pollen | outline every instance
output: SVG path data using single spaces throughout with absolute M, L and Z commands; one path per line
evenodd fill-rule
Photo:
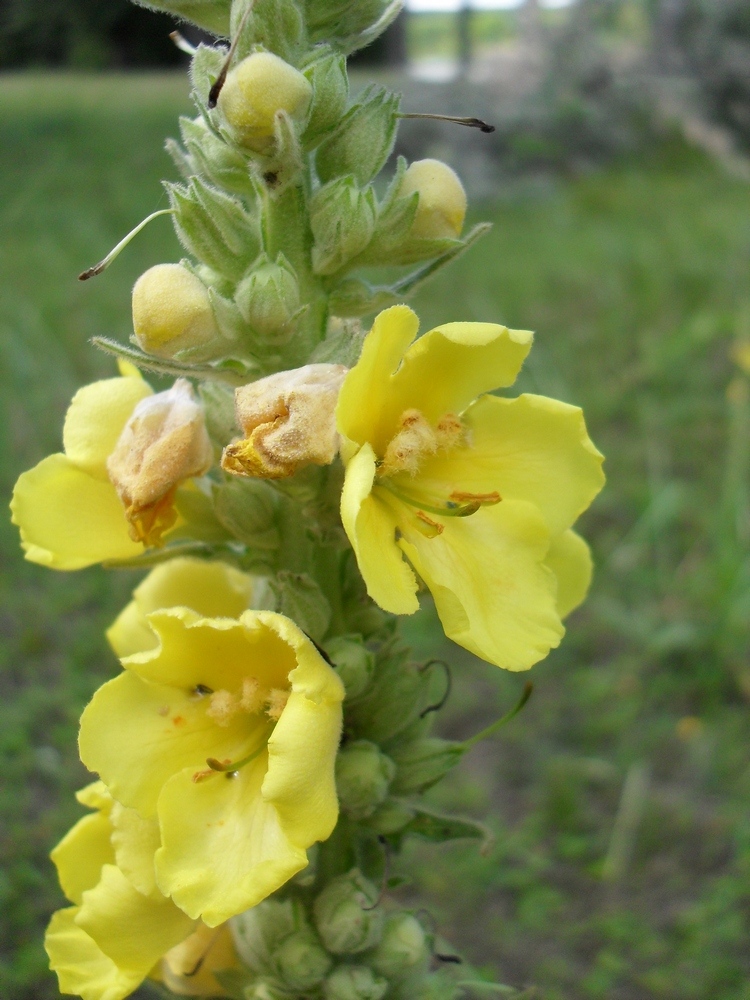
M 229 725 L 232 719 L 240 709 L 237 699 L 228 691 L 224 690 L 217 690 L 210 697 L 210 704 L 207 710 L 206 714 L 220 726 L 225 727 Z
M 446 413 L 438 422 L 435 431 L 439 450 L 445 451 L 449 450 L 463 442 L 465 430 L 460 418 L 456 415 L 451 413 Z
M 249 713 L 254 713 L 260 711 L 263 703 L 259 682 L 254 678 L 244 678 L 242 684 L 239 706 L 242 711 Z
M 439 446 L 438 438 L 435 432 L 421 412 L 415 409 L 408 409 L 401 414 L 399 429 L 386 447 L 380 472 L 384 476 L 394 475 L 400 472 L 406 472 L 413 476 L 417 473 L 423 458 L 436 452 Z
M 266 699 L 266 714 L 275 721 L 278 721 L 289 699 L 290 690 L 276 689 L 271 689 Z

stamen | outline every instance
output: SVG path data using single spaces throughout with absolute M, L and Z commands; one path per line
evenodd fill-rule
M 224 63 L 216 80 L 210 89 L 207 101 L 207 106 L 211 111 L 216 107 L 220 94 L 226 80 L 227 75 L 238 44 L 245 26 L 254 6 L 253 0 L 251 0 L 238 27 L 235 37 L 230 46 Z
M 242 688 L 239 706 L 242 711 L 249 713 L 253 713 L 259 711 L 262 704 L 262 699 L 260 693 L 260 685 L 256 678 L 244 678 L 242 684 Z
M 177 49 L 190 56 L 194 56 L 197 50 L 194 46 L 190 44 L 186 38 L 178 31 L 174 29 L 169 35 Z
M 288 701 L 290 693 L 289 690 L 276 689 L 272 689 L 266 700 L 266 714 L 275 721 L 278 721 Z
M 447 501 L 444 506 L 426 504 L 422 498 L 411 496 L 397 487 L 389 480 L 378 480 L 378 485 L 387 490 L 403 502 L 423 512 L 427 512 L 442 517 L 464 517 L 476 513 L 482 504 L 475 500 L 465 504 L 458 504 L 452 501 Z
M 113 262 L 120 253 L 131 241 L 136 236 L 154 219 L 167 214 L 171 215 L 175 214 L 174 209 L 162 209 L 151 214 L 143 220 L 115 246 L 105 258 L 95 265 L 82 272 L 78 277 L 81 282 L 102 273 Z
M 403 119 L 423 119 L 443 121 L 453 123 L 472 128 L 477 128 L 482 132 L 486 134 L 495 132 L 495 126 L 491 125 L 476 117 L 460 117 L 445 115 L 425 113 L 402 113 L 397 116 Z
M 428 538 L 433 538 L 443 533 L 444 526 L 428 517 L 422 510 L 418 510 L 416 516 L 422 524 L 417 524 L 418 530 Z
M 217 723 L 220 727 L 226 727 L 230 724 L 231 720 L 239 711 L 239 704 L 231 693 L 225 690 L 217 690 L 210 697 L 210 706 L 206 711 L 206 715 Z
M 501 495 L 496 491 L 488 493 L 474 493 L 459 491 L 453 491 L 450 495 L 450 499 L 458 502 L 467 501 L 475 501 L 482 505 L 494 505 L 502 500 Z
M 234 773 L 239 771 L 243 767 L 254 760 L 266 749 L 270 736 L 273 731 L 273 727 L 269 727 L 266 738 L 262 741 L 261 745 L 247 756 L 239 761 L 233 762 L 229 760 L 219 761 L 214 758 L 207 758 L 206 763 L 212 772 L 227 773 Z M 196 780 L 194 775 L 193 780 Z

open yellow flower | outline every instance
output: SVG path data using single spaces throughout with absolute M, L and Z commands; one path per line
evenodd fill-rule
M 188 383 L 180 381 L 168 392 L 156 394 L 131 365 L 125 365 L 123 377 L 99 381 L 83 387 L 75 395 L 67 412 L 63 432 L 64 453 L 52 454 L 18 478 L 11 505 L 13 522 L 19 526 L 26 559 L 60 570 L 76 570 L 102 561 L 133 558 L 143 552 L 143 544 L 160 544 L 162 534 L 176 522 L 172 505 L 177 484 L 207 470 L 212 456 L 200 409 L 191 398 Z
M 371 597 L 387 611 L 407 615 L 418 609 L 416 572 L 431 590 L 447 636 L 481 657 L 509 670 L 527 669 L 557 645 L 565 632 L 560 619 L 584 599 L 592 571 L 588 546 L 570 527 L 603 486 L 602 457 L 588 438 L 581 409 L 544 397 L 526 394 L 512 400 L 484 394 L 513 383 L 530 348 L 533 334 L 486 323 L 449 323 L 417 339 L 418 318 L 407 306 L 395 306 L 379 314 L 364 343 L 361 358 L 344 381 L 336 413 L 346 473 L 341 505 L 342 520 Z
M 211 931 L 190 918 L 156 889 L 154 874 L 154 849 L 159 845 L 157 823 L 141 819 L 138 814 L 115 803 L 100 781 L 78 792 L 79 801 L 95 811 L 79 821 L 52 852 L 64 893 L 74 905 L 54 913 L 44 940 L 52 969 L 57 973 L 61 992 L 75 994 L 86 1000 L 121 1000 L 132 993 L 160 962 L 161 977 L 179 988 L 189 958 L 196 967 L 205 953 L 207 967 L 200 970 L 199 984 L 191 981 L 192 995 L 218 995 L 223 992 L 211 973 L 236 964 L 237 959 L 219 936 L 226 935 L 226 929 Z M 195 985 L 202 986 L 202 992 L 195 992 Z
M 147 820 L 158 820 L 161 845 L 155 855 L 157 884 L 183 911 L 213 927 L 259 902 L 307 865 L 306 848 L 330 836 L 339 815 L 333 771 L 341 727 L 343 684 L 302 631 L 292 621 L 276 613 L 246 611 L 237 618 L 208 618 L 184 606 L 148 613 L 147 622 L 159 640 L 156 646 L 123 658 L 124 672 L 98 690 L 81 718 L 80 747 L 83 762 L 102 777 L 115 799 Z

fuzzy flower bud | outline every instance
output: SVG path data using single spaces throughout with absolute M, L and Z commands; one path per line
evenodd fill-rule
M 358 697 L 368 688 L 374 674 L 375 666 L 375 659 L 373 654 L 363 643 L 360 639 L 343 636 L 337 636 L 325 643 L 325 649 L 342 681 L 346 690 L 346 696 L 348 700 Z
M 346 177 L 329 183 L 317 191 L 310 202 L 310 222 L 315 241 L 312 253 L 313 267 L 317 274 L 332 275 L 367 247 L 375 231 L 376 209 L 372 188 L 361 190 L 352 177 Z
M 346 965 L 338 968 L 331 974 L 324 985 L 324 994 L 325 1000 L 380 1000 L 388 990 L 388 982 L 374 974 L 370 968 L 364 966 Z
M 212 465 L 213 451 L 205 426 L 203 409 L 194 396 L 191 385 L 181 378 L 167 391 L 145 397 L 136 406 L 107 462 L 108 475 L 124 505 L 132 539 L 153 545 L 160 545 L 162 533 L 173 525 L 176 519 L 173 503 L 177 487 L 186 479 L 204 474 Z
M 337 791 L 341 808 L 356 820 L 367 818 L 387 797 L 390 784 L 396 772 L 396 766 L 390 758 L 381 752 L 377 745 L 366 740 L 359 740 L 346 746 L 339 752 L 336 762 L 336 777 Z
M 218 103 L 225 119 L 240 142 L 252 149 L 261 151 L 268 145 L 274 134 L 275 118 L 278 112 L 284 112 L 294 119 L 304 119 L 312 97 L 312 86 L 303 74 L 274 54 L 267 52 L 256 52 L 246 58 L 230 71 L 220 94 Z
M 339 390 L 347 371 L 343 365 L 313 364 L 295 370 L 281 372 L 237 389 L 235 393 L 236 419 L 244 434 L 244 439 L 231 443 L 224 451 L 221 467 L 232 474 L 268 478 L 286 478 L 307 464 L 327 465 L 332 462 L 338 450 L 339 441 L 335 423 L 335 411 Z
M 169 358 L 183 350 L 201 348 L 211 343 L 219 334 L 207 289 L 200 279 L 179 263 L 158 264 L 148 270 L 136 281 L 132 295 L 133 323 L 136 341 L 141 349 L 155 356 Z
M 426 966 L 430 955 L 426 934 L 420 922 L 411 914 L 402 912 L 389 915 L 385 923 L 382 939 L 371 957 L 371 962 L 375 971 L 389 978 L 396 978 L 410 973 L 420 966 Z
M 399 191 L 400 196 L 407 197 L 417 191 L 419 199 L 415 217 L 411 229 L 411 235 L 422 238 L 455 238 L 460 236 L 467 208 L 467 197 L 461 181 L 453 170 L 441 161 L 433 159 L 425 159 L 412 163 L 405 172 Z
M 383 923 L 383 910 L 377 905 L 378 889 L 357 870 L 352 871 L 331 881 L 315 900 L 314 915 L 317 929 L 327 950 L 334 954 L 357 954 L 375 946 L 380 940 Z
M 313 932 L 304 929 L 295 932 L 285 939 L 277 950 L 274 957 L 280 977 L 289 988 L 295 991 L 306 992 L 317 986 L 323 981 L 331 966 L 331 959 L 317 940 Z
M 299 310 L 300 304 L 299 286 L 293 273 L 282 257 L 275 263 L 266 260 L 257 267 L 239 284 L 235 296 L 236 303 L 243 317 L 257 334 L 261 335 L 267 342 L 285 343 L 294 331 L 294 319 Z

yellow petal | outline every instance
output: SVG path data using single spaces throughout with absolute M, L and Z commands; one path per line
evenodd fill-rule
M 565 531 L 590 504 L 605 482 L 602 467 L 603 457 L 589 439 L 581 409 L 550 398 L 533 395 L 523 395 L 514 399 L 483 396 L 463 414 L 467 444 L 424 460 L 416 481 L 416 493 L 447 497 L 453 490 L 480 493 L 498 492 L 505 500 L 520 500 L 532 502 L 542 513 L 553 536 Z
M 383 311 L 376 317 L 372 328 L 365 338 L 359 360 L 347 376 L 341 389 L 337 409 L 337 422 L 340 430 L 346 437 L 360 444 L 373 440 L 371 433 L 374 427 L 379 425 L 381 410 L 387 405 L 390 389 L 390 378 L 399 365 L 406 350 L 418 333 L 419 322 L 416 315 L 408 306 L 397 305 Z
M 147 897 L 138 892 L 116 866 L 108 865 L 103 868 L 101 880 L 96 887 L 84 893 L 83 902 L 75 918 L 75 923 L 90 936 L 102 951 L 121 970 L 143 979 L 164 954 L 187 937 L 194 928 L 193 921 L 168 899 Z
M 334 767 L 341 731 L 344 689 L 339 677 L 323 659 L 310 641 L 293 622 L 281 615 L 261 612 L 259 617 L 263 623 L 272 628 L 295 649 L 298 666 L 291 674 L 292 692 L 268 743 L 269 765 L 262 789 L 263 798 L 275 805 L 286 834 L 297 845 L 304 848 L 329 837 L 337 821 L 338 807 L 334 774 Z
M 111 484 L 95 478 L 77 468 L 65 455 L 55 454 L 44 459 L 35 467 L 21 475 L 16 484 L 11 505 L 13 523 L 20 527 L 22 544 L 27 559 L 60 570 L 76 570 L 105 560 L 133 558 L 143 552 L 142 547 L 130 539 L 123 509 Z
M 67 412 L 63 432 L 64 449 L 67 456 L 80 470 L 107 482 L 106 460 L 113 451 L 118 440 L 137 403 L 153 393 L 148 384 L 139 377 L 126 377 L 99 381 L 82 387 L 75 395 Z
M 582 603 L 588 591 L 593 571 L 593 564 L 588 544 L 573 530 L 568 530 L 555 538 L 546 557 L 545 562 L 554 572 L 558 582 L 557 597 L 558 612 L 563 619 Z
M 260 902 L 308 864 L 305 852 L 287 839 L 274 806 L 264 800 L 260 792 L 267 765 L 267 756 L 264 752 L 259 758 L 243 767 L 233 779 L 220 773 L 195 784 L 188 769 L 175 776 L 165 785 L 159 801 L 159 815 L 162 845 L 156 856 L 157 878 L 162 892 L 170 895 L 185 912 L 213 927 Z
M 78 802 L 91 809 L 101 810 L 109 813 L 113 803 L 111 795 L 102 781 L 95 781 L 76 792 L 75 796 Z
M 470 517 L 445 519 L 444 533 L 429 539 L 403 522 L 404 537 L 400 543 L 419 574 L 432 592 L 444 629 L 449 638 L 486 660 L 508 670 L 525 670 L 546 656 L 551 648 L 558 645 L 564 633 L 555 605 L 555 576 L 543 563 L 549 544 L 549 535 L 544 521 L 532 505 L 518 501 L 504 501 L 496 506 L 482 509 Z
M 160 844 L 158 823 L 155 818 L 145 819 L 134 809 L 127 808 L 116 802 L 113 806 L 111 816 L 111 840 L 117 866 L 138 892 L 148 896 L 159 896 L 155 878 L 154 855 Z
M 172 608 L 150 613 L 147 620 L 161 642 L 155 649 L 132 655 L 122 660 L 125 666 L 150 682 L 175 686 L 180 689 L 191 689 L 200 684 L 215 690 L 237 690 L 245 677 L 254 677 L 264 686 L 272 688 L 287 687 L 289 673 L 297 665 L 293 649 L 262 623 L 257 613 L 245 611 L 240 620 L 224 618 L 206 618 L 187 608 Z
M 50 856 L 56 867 L 60 884 L 67 898 L 73 903 L 80 904 L 83 892 L 94 887 L 99 881 L 103 865 L 114 863 L 114 852 L 110 839 L 112 830 L 108 814 L 101 812 L 83 816 L 63 838 L 52 851 Z
M 144 617 L 148 614 L 161 609 L 179 606 L 187 607 L 206 617 L 222 617 L 237 618 L 251 604 L 253 583 L 252 577 L 222 562 L 209 562 L 193 558 L 177 558 L 156 567 L 134 591 L 134 599 L 124 610 L 108 631 L 107 636 L 116 654 L 121 657 L 154 648 L 159 641 Z
M 343 526 L 355 553 L 369 596 L 385 610 L 395 614 L 412 614 L 419 609 L 416 578 L 401 554 L 395 540 L 396 522 L 391 508 L 371 493 L 376 469 L 374 452 L 369 444 L 365 444 L 347 465 L 341 501 L 341 515 Z
M 364 343 L 361 358 L 346 378 L 339 397 L 338 416 L 339 429 L 346 438 L 361 444 L 368 441 L 380 457 L 397 429 L 400 416 L 408 409 L 416 408 L 434 425 L 445 413 L 460 413 L 480 394 L 512 384 L 531 346 L 533 335 L 527 331 L 515 331 L 496 324 L 482 323 L 448 323 L 427 333 L 406 349 L 416 334 L 418 320 L 406 307 L 393 307 L 378 316 Z M 410 316 L 410 323 L 403 322 L 406 315 Z
M 80 758 L 89 769 L 100 774 L 116 799 L 128 807 L 137 809 L 145 819 L 155 815 L 158 796 L 165 781 L 185 767 L 194 771 L 205 769 L 207 757 L 235 760 L 246 754 L 254 736 L 252 718 L 240 715 L 223 728 L 206 716 L 207 699 L 194 697 L 189 680 L 182 688 L 146 683 L 129 669 L 99 688 L 82 715 L 79 742 Z
M 72 907 L 53 913 L 45 938 L 45 948 L 49 957 L 51 969 L 57 974 L 60 993 L 78 996 L 85 1000 L 122 1000 L 133 992 L 145 977 L 138 972 L 120 970 L 111 959 L 106 956 L 92 939 L 75 921 L 80 907 Z
M 293 691 L 268 743 L 269 764 L 262 788 L 263 798 L 275 807 L 284 832 L 291 842 L 304 849 L 331 836 L 338 818 L 338 804 L 334 773 L 335 762 L 341 732 L 342 716 L 340 701 L 316 704 L 300 693 Z
M 225 992 L 215 979 L 214 973 L 240 966 L 228 924 L 214 929 L 200 924 L 192 935 L 165 955 L 160 968 L 162 980 L 169 990 L 178 995 L 211 997 L 224 996 Z

